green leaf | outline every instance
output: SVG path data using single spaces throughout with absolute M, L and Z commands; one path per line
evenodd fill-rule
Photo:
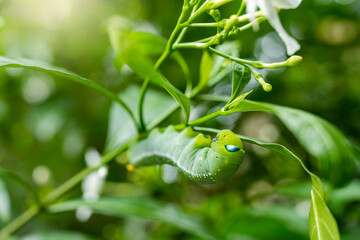
M 228 237 L 228 239 L 238 239 L 235 237 L 246 236 L 250 239 L 262 240 L 263 239 L 269 240 L 286 239 L 299 240 L 308 239 L 307 220 L 297 214 L 295 207 L 285 206 L 263 206 L 258 208 L 246 206 L 244 206 L 234 209 L 229 213 L 221 223 L 220 228 L 225 230 Z
M 194 88 L 194 92 L 198 92 L 202 90 L 208 83 L 210 79 L 210 75 L 213 65 L 213 58 L 211 54 L 206 50 L 204 50 L 203 53 L 200 64 L 200 72 L 199 81 L 198 85 Z
M 298 161 L 303 168 L 311 177 L 312 184 L 311 197 L 311 207 L 309 217 L 309 228 L 310 238 L 313 240 L 326 240 L 324 239 L 335 240 L 340 239 L 338 227 L 336 221 L 332 215 L 325 201 L 324 196 L 324 192 L 322 184 L 320 179 L 316 175 L 309 171 L 300 158 L 284 146 L 276 143 L 270 143 L 255 139 L 240 135 L 238 135 L 242 140 L 271 150 L 278 153 L 288 157 L 294 160 Z M 196 128 L 203 131 L 216 132 L 221 131 L 216 129 L 203 128 Z
M 126 47 L 123 43 L 123 39 L 127 38 L 128 35 L 132 32 L 134 27 L 134 23 L 126 18 L 118 15 L 112 17 L 108 20 L 107 27 L 109 37 L 111 45 L 116 55 L 115 62 L 116 67 L 120 70 L 124 62 L 122 54 Z M 161 37 L 145 32 L 136 32 L 136 37 L 139 43 L 138 47 L 140 52 L 141 52 L 149 57 L 153 55 L 159 55 L 165 50 L 167 41 Z
M 244 136 L 240 136 L 242 140 L 264 147 L 291 158 L 299 162 L 306 172 L 310 174 L 313 186 L 311 192 L 311 205 L 309 217 L 309 227 L 310 239 L 315 240 L 333 240 L 340 239 L 338 227 L 336 222 L 325 202 L 324 197 L 324 192 L 321 181 L 318 177 L 310 172 L 303 163 L 300 158 L 293 153 L 285 147 L 279 144 L 268 143 L 261 141 L 252 139 Z
M 125 51 L 128 46 L 123 44 L 124 39 L 129 38 L 127 37 L 133 38 L 129 40 L 136 40 L 137 46 L 136 46 L 138 51 L 140 52 L 148 58 L 151 56 L 159 55 L 165 50 L 167 41 L 165 39 L 153 34 L 145 32 L 130 32 L 129 30 L 123 31 L 125 30 L 122 30 L 118 31 L 113 31 L 109 32 L 110 36 L 115 32 L 116 32 L 118 37 L 115 42 L 111 42 L 112 46 L 117 54 L 121 54 Z M 117 32 L 122 32 L 122 35 Z
M 108 33 L 110 40 L 111 45 L 116 55 L 115 60 L 115 65 L 119 71 L 124 63 L 124 60 L 122 54 L 126 46 L 122 43 L 123 39 L 127 37 L 128 34 L 135 35 L 138 43 L 137 47 L 142 54 L 143 54 L 148 58 L 161 55 L 164 51 L 166 49 L 167 41 L 166 39 L 156 35 L 150 33 L 144 32 L 135 32 L 131 33 L 134 24 L 130 21 L 123 17 L 119 16 L 113 16 L 108 22 Z M 183 72 L 185 76 L 187 84 L 191 82 L 189 69 L 187 64 L 185 60 L 179 52 L 174 52 L 171 56 L 179 65 Z
M 151 199 L 143 198 L 126 198 L 104 197 L 94 202 L 89 202 L 82 200 L 74 200 L 54 205 L 49 207 L 49 211 L 53 213 L 76 210 L 80 206 L 87 206 L 97 213 L 117 217 L 136 217 L 160 221 L 171 224 L 191 234 L 202 237 L 206 239 L 217 239 L 198 217 L 193 215 L 187 214 L 177 207 L 169 204 L 165 204 Z
M 111 44 L 116 54 L 115 64 L 121 64 L 125 63 L 144 79 L 149 78 L 156 84 L 166 89 L 169 93 L 180 105 L 184 111 L 186 116 L 186 121 L 189 117 L 190 111 L 190 100 L 181 92 L 170 83 L 162 74 L 155 70 L 150 57 L 163 53 L 166 48 L 167 40 L 158 36 L 144 32 L 131 32 L 132 26 L 127 19 L 118 16 L 110 19 L 108 26 L 108 31 Z M 184 73 L 187 86 L 187 90 L 189 90 L 191 86 L 191 81 L 190 74 L 187 63 L 183 58 L 180 53 L 176 52 L 171 55 L 175 61 L 179 64 Z
M 33 233 L 19 238 L 19 240 L 62 240 L 66 239 L 77 240 L 95 240 L 95 238 L 90 237 L 84 234 L 70 231 L 52 231 L 50 232 L 43 232 Z
M 224 115 L 227 115 L 239 112 L 256 111 L 272 111 L 272 108 L 260 102 L 251 101 L 247 100 L 244 100 L 238 105 L 234 108 L 225 112 Z M 204 94 L 205 95 L 200 95 L 195 99 L 200 100 L 210 101 L 223 102 L 228 102 L 229 98 L 228 96 L 227 96 Z
M 155 70 L 153 65 L 151 61 L 146 52 L 143 52 L 140 46 L 144 43 L 138 32 L 128 33 L 122 40 L 122 47 L 121 54 L 125 63 L 144 79 L 148 78 L 152 80 L 152 82 L 162 87 L 167 90 L 170 95 L 177 101 L 185 112 L 186 122 L 189 117 L 190 111 L 190 100 L 181 92 L 168 81 L 162 74 Z
M 257 111 L 262 111 L 271 112 L 272 110 L 272 108 L 265 104 L 258 102 L 246 100 L 244 100 L 240 102 L 240 104 L 236 105 L 236 107 L 227 111 L 227 112 L 224 113 L 227 115 L 238 112 Z M 225 101 L 225 98 L 224 99 Z
M 7 223 L 10 219 L 11 215 L 11 204 L 10 197 L 4 182 L 0 179 L 0 226 L 2 226 Z
M 330 123 L 323 119 L 310 113 L 300 110 L 266 103 L 244 100 L 234 108 L 223 113 L 227 115 L 238 112 L 253 111 L 264 111 L 272 113 L 280 119 L 294 135 L 302 146 L 314 157 L 321 176 L 325 179 L 330 181 L 335 186 L 340 186 L 350 181 L 353 177 L 355 170 L 355 160 L 359 160 L 355 153 L 355 151 L 349 142 L 340 130 Z M 205 95 L 200 99 L 205 99 L 215 101 L 227 102 L 228 97 L 224 96 L 217 96 Z
M 47 73 L 59 76 L 79 83 L 89 87 L 101 93 L 105 96 L 118 103 L 125 109 L 128 110 L 126 104 L 115 94 L 111 92 L 97 83 L 88 79 L 82 77 L 65 69 L 53 66 L 47 63 L 26 59 L 11 59 L 0 55 L 0 67 L 8 67 L 21 68 L 30 69 Z
M 338 227 L 336 222 L 324 200 L 324 192 L 319 191 L 320 187 L 314 184 L 311 193 L 311 206 L 309 216 L 309 225 L 310 239 L 315 240 L 336 240 L 340 238 Z
M 222 80 L 231 72 L 232 68 L 232 66 L 231 61 L 217 55 L 215 56 L 214 57 L 213 66 L 211 70 L 209 83 L 207 85 L 212 86 L 216 84 Z M 226 42 L 223 44 L 216 47 L 216 51 L 217 50 L 227 55 L 229 55 L 235 57 L 239 57 L 239 43 L 235 41 L 231 41 L 233 42 Z
M 105 152 L 110 152 L 116 149 L 134 137 L 137 133 L 136 127 L 127 113 L 119 105 L 114 103 L 111 106 L 109 114 L 109 121 L 108 132 L 106 142 Z M 154 90 L 150 88 L 147 93 L 144 110 L 145 111 L 144 115 L 146 116 L 145 121 L 146 124 L 150 123 L 176 102 L 169 96 L 158 91 Z M 128 105 L 130 109 L 136 112 L 138 104 L 140 92 L 140 87 L 132 85 L 123 90 L 120 94 Z
M 333 125 L 321 118 L 305 111 L 280 106 L 267 104 L 269 106 L 274 110 L 274 114 L 280 119 L 295 136 L 303 147 L 318 160 L 317 165 L 322 176 L 336 186 L 342 185 L 350 181 L 353 176 L 355 168 L 355 159 L 354 150 L 344 135 Z
M 243 100 L 250 94 L 254 91 L 252 89 L 251 91 L 244 93 L 232 100 L 228 102 L 224 108 L 223 107 L 223 111 L 225 111 L 225 112 L 232 109 L 238 109 L 238 107 Z
M 235 63 L 233 63 L 232 85 L 232 94 L 230 99 L 229 102 L 230 103 L 240 95 L 247 85 L 251 79 L 251 73 L 250 69 L 242 65 Z

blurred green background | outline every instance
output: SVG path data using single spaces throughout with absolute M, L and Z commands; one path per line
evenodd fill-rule
M 42 196 L 46 194 L 86 166 L 84 158 L 85 153 L 101 152 L 105 146 L 111 102 L 96 92 L 81 85 L 42 73 L 18 69 L 0 69 L 0 165 L 17 173 L 33 184 Z M 176 180 L 166 178 L 164 168 L 147 168 L 129 174 L 121 163 L 126 156 L 121 156 L 109 165 L 107 179 L 103 189 L 103 195 L 128 196 L 144 196 L 178 204 L 188 211 L 199 215 L 207 221 L 216 223 L 220 230 L 234 235 L 234 239 L 262 239 L 272 232 L 272 239 L 307 239 L 307 226 L 292 227 L 270 214 L 255 211 L 257 206 L 269 207 L 280 206 L 279 215 L 290 207 L 301 223 L 305 222 L 310 203 L 308 178 L 297 163 L 263 149 L 246 145 L 247 158 L 235 176 L 229 180 L 215 185 L 201 185 L 190 182 L 180 175 Z M 0 53 L 13 58 L 23 57 L 45 61 L 68 69 L 103 85 L 115 92 L 119 92 L 131 83 L 140 84 L 141 80 L 125 67 L 119 74 L 113 65 L 114 56 L 106 31 L 106 21 L 112 14 L 122 15 L 134 20 L 140 30 L 157 33 L 168 38 L 176 22 L 183 3 L 179 0 L 109 0 L 105 1 L 95 0 L 1 0 L 0 5 Z M 280 16 L 286 29 L 300 41 L 302 47 L 298 54 L 305 58 L 299 67 L 265 72 L 266 78 L 273 86 L 273 91 L 267 94 L 259 88 L 251 95 L 251 99 L 302 109 L 316 114 L 336 125 L 350 140 L 356 148 L 360 149 L 360 0 L 304 0 L 298 9 L 281 11 Z M 73 212 L 54 215 L 42 214 L 21 230 L 20 234 L 56 229 L 78 231 L 102 239 L 196 239 L 170 225 L 132 218 L 126 219 L 94 215 L 85 222 L 79 221 Z M 246 113 L 235 117 L 221 118 L 209 124 L 235 129 L 238 133 L 266 141 L 278 142 L 291 148 L 309 165 L 311 158 L 299 146 L 296 140 L 277 119 L 267 113 Z M 249 31 L 240 35 L 241 57 L 273 62 L 285 59 L 285 47 L 267 23 L 263 23 L 259 32 Z M 360 196 L 342 198 L 341 191 L 329 204 L 338 222 L 344 239 L 356 239 L 360 234 Z M 16 183 L 8 181 L 0 182 L 3 224 L 23 211 L 33 202 L 26 190 Z M 187 50 L 182 52 L 189 63 L 194 80 L 198 75 L 197 67 L 201 56 L 201 51 Z M 176 65 L 170 61 L 163 69 L 171 81 L 180 88 L 185 89 Z M 188 39 L 196 39 L 208 35 L 207 31 L 189 31 Z M 360 194 L 359 181 L 353 180 L 350 191 Z M 223 7 L 222 12 L 225 17 L 235 7 L 236 3 Z M 65 198 L 79 197 L 82 193 L 80 186 Z M 223 94 L 228 81 L 212 90 Z M 204 104 L 196 107 L 199 111 L 217 106 Z

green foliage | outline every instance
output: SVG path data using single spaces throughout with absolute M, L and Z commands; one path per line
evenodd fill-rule
M 132 32 L 117 28 L 117 29 L 110 28 L 109 33 L 110 37 L 116 34 L 117 38 L 113 41 L 113 45 L 119 57 L 120 55 L 122 60 L 137 73 L 144 78 L 150 79 L 157 85 L 164 87 L 169 93 L 180 105 L 183 109 L 188 120 L 190 112 L 190 103 L 189 99 L 168 81 L 162 74 L 155 70 L 149 56 L 152 55 L 162 53 L 166 46 L 166 41 L 154 35 L 141 32 Z M 182 67 L 182 59 L 180 55 L 176 56 Z
M 336 186 L 348 183 L 353 177 L 355 169 L 355 163 L 356 159 L 353 148 L 343 134 L 334 126 L 330 123 L 312 114 L 299 110 L 277 106 L 272 106 L 274 110 L 275 115 L 279 117 L 280 119 L 296 137 L 301 145 L 311 154 L 316 157 L 318 167 L 322 176 Z
M 309 227 L 310 239 L 318 239 L 316 240 L 329 239 L 337 240 L 341 238 L 340 237 L 338 227 L 336 222 L 325 202 L 324 197 L 324 193 L 322 189 L 320 179 L 315 179 L 317 180 L 313 180 L 313 187 L 311 193 L 311 206 L 309 216 Z
M 108 97 L 114 101 L 120 104 L 123 108 L 129 112 L 130 116 L 134 117 L 125 104 L 122 99 L 117 96 L 97 83 L 90 80 L 82 77 L 65 69 L 53 66 L 49 64 L 33 60 L 25 59 L 16 60 L 1 56 L 0 57 L 0 67 L 8 67 L 21 68 L 30 69 L 47 73 L 57 75 L 64 78 L 80 83 L 88 87 L 92 88 Z
M 255 144 L 291 158 L 299 162 L 304 169 L 310 176 L 312 181 L 311 200 L 311 206 L 309 218 L 309 230 L 311 239 L 340 239 L 339 235 L 338 228 L 336 221 L 332 215 L 325 201 L 324 196 L 324 192 L 322 184 L 320 179 L 315 175 L 309 171 L 299 157 L 298 157 L 293 153 L 285 147 L 279 144 L 269 143 L 243 136 L 240 136 L 241 139 L 250 143 Z M 217 132 L 216 130 L 199 128 L 206 131 L 213 131 Z
M 330 123 L 310 113 L 303 111 L 286 107 L 265 103 L 244 100 L 234 108 L 224 112 L 224 115 L 228 115 L 235 112 L 256 111 L 267 111 L 277 116 L 283 122 L 299 141 L 300 144 L 311 154 L 316 158 L 316 164 L 318 167 L 322 176 L 336 186 L 348 183 L 352 179 L 355 170 L 354 166 L 357 159 L 354 148 L 349 143 L 345 136 L 334 126 Z M 217 96 L 202 96 L 206 99 L 216 101 L 222 101 L 226 102 L 227 97 Z
M 298 9 L 281 11 L 281 21 L 286 29 L 302 43 L 301 56 L 286 56 L 290 41 L 285 36 L 275 9 L 292 8 L 298 4 L 290 3 L 287 7 L 268 2 L 266 6 L 259 4 L 259 11 L 251 15 L 245 13 L 247 0 L 184 0 L 182 7 L 178 1 L 94 1 L 86 5 L 72 1 L 55 0 L 51 3 L 35 0 L 30 4 L 15 0 L 2 3 L 0 50 L 4 56 L 0 57 L 1 78 L 0 85 L 0 239 L 256 239 L 338 239 L 355 240 L 359 235 L 359 195 L 358 166 L 360 143 L 358 138 L 360 91 L 357 80 L 359 56 L 357 0 L 339 4 L 334 1 L 303 1 Z M 241 135 L 246 155 L 237 172 L 228 180 L 212 185 L 204 185 L 193 182 L 168 165 L 134 169 L 129 163 L 127 151 L 139 141 L 153 141 L 148 135 L 154 128 L 164 129 L 171 125 L 180 131 L 191 125 L 196 131 L 213 134 L 227 128 Z M 169 150 L 170 141 L 162 141 L 160 147 Z M 66 79 L 81 83 L 77 85 L 59 79 Z M 84 85 L 96 91 L 89 91 Z
M 298 157 L 283 146 L 276 144 L 270 144 L 262 142 L 257 140 L 247 139 L 242 138 L 242 139 L 259 145 L 270 149 L 274 151 L 292 158 L 300 162 L 305 171 L 309 173 L 311 177 L 312 181 L 311 200 L 311 205 L 309 217 L 309 230 L 311 239 L 340 239 L 338 228 L 336 221 L 332 215 L 325 201 L 324 196 L 324 191 L 320 179 L 309 171 Z
M 83 200 L 73 200 L 68 202 L 64 202 L 50 207 L 49 211 L 56 213 L 67 211 L 72 211 L 81 206 L 86 206 L 98 213 L 118 217 L 137 217 L 155 220 L 165 222 L 173 225 L 189 233 L 208 239 L 214 239 L 216 238 L 211 232 L 197 216 L 190 215 L 185 213 L 177 207 L 171 205 L 158 202 L 151 199 L 141 198 L 115 198 L 105 197 L 93 202 L 87 202 Z
M 136 136 L 137 132 L 136 127 L 127 113 L 117 104 L 112 104 L 109 114 L 109 123 L 108 132 L 105 151 L 110 152 L 118 148 L 127 142 L 131 139 Z M 145 123 L 149 124 L 158 118 L 158 116 L 175 104 L 175 102 L 171 97 L 164 94 L 158 91 L 151 89 L 148 93 L 145 103 Z M 136 108 L 138 104 L 140 88 L 136 86 L 129 86 L 119 94 L 124 100 L 132 111 L 136 113 Z
M 232 83 L 232 91 L 231 96 L 229 102 L 235 101 L 234 100 L 238 97 L 239 97 L 241 93 L 245 88 L 251 79 L 251 72 L 249 69 L 242 65 L 237 64 L 233 64 Z
M 200 72 L 199 81 L 198 85 L 194 88 L 194 91 L 197 92 L 201 91 L 208 83 L 210 79 L 211 71 L 213 67 L 213 58 L 211 54 L 208 51 L 204 50 L 203 53 L 200 63 Z
M 210 74 L 209 87 L 213 86 L 225 78 L 231 71 L 232 70 L 231 61 L 228 60 L 217 55 L 215 56 L 214 57 L 214 62 Z M 226 42 L 223 44 L 218 46 L 217 49 L 225 54 L 230 55 L 236 57 L 238 56 L 239 43 L 235 41 L 230 41 L 232 42 Z
M 130 66 L 133 70 L 141 76 L 141 77 L 151 79 L 155 83 L 161 86 L 168 91 L 171 96 L 178 102 L 183 109 L 188 120 L 190 111 L 190 103 L 189 99 L 169 82 L 162 74 L 155 70 L 154 71 L 153 65 L 143 52 L 141 52 L 141 48 L 137 48 L 141 43 L 137 37 L 137 33 L 130 33 L 127 37 L 125 42 L 123 42 L 123 49 L 122 55 L 125 63 Z

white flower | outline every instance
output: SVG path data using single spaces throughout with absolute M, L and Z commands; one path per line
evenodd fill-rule
M 103 166 L 96 171 L 92 172 L 83 179 L 82 183 L 83 199 L 86 201 L 92 202 L 98 200 L 101 191 L 107 175 L 107 167 Z M 88 167 L 94 167 L 98 166 L 101 162 L 101 156 L 99 152 L 94 148 L 89 148 L 85 154 L 85 160 Z M 92 214 L 92 210 L 85 206 L 79 206 L 76 211 L 76 216 L 79 221 L 86 222 L 90 218 Z
M 254 16 L 255 11 L 259 8 L 264 14 L 273 28 L 274 28 L 279 35 L 282 40 L 285 43 L 288 55 L 292 55 L 301 48 L 298 42 L 286 32 L 281 23 L 277 12 L 276 8 L 283 9 L 292 9 L 298 7 L 302 0 L 247 0 L 246 7 L 247 13 Z

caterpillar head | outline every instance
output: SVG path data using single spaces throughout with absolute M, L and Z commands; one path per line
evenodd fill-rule
M 238 168 L 241 162 L 243 161 L 245 153 L 241 139 L 237 136 L 232 131 L 228 130 L 223 130 L 217 134 L 216 138 L 214 138 L 211 147 L 214 152 L 213 160 L 210 164 L 211 166 L 211 170 L 212 174 L 217 181 L 226 179 L 233 175 Z

